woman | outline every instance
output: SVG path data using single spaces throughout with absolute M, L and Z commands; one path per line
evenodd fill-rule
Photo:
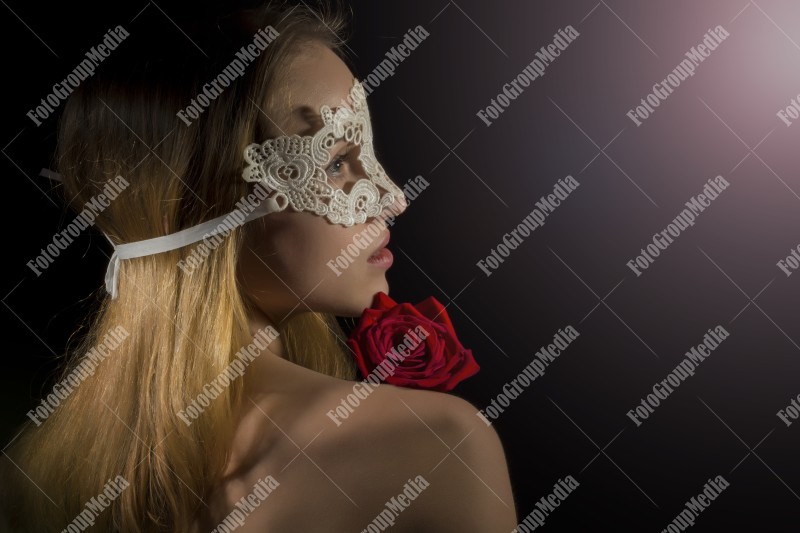
M 510 531 L 515 525 L 515 508 L 502 447 L 495 432 L 476 416 L 476 408 L 452 395 L 380 385 L 344 420 L 329 416 L 353 390 L 354 363 L 343 347 L 335 316 L 358 317 L 379 291 L 387 292 L 387 217 L 399 215 L 405 207 L 401 192 L 375 161 L 363 92 L 341 56 L 342 17 L 328 12 L 273 4 L 192 25 L 180 23 L 188 35 L 145 37 L 157 46 L 147 52 L 131 37 L 69 98 L 60 123 L 58 161 L 66 196 L 77 211 L 117 175 L 128 184 L 95 221 L 115 246 L 105 298 L 86 338 L 64 374 L 87 368 L 84 355 L 113 333 L 116 341 L 48 415 L 29 424 L 10 449 L 4 469 L 12 481 L 3 499 L 13 529 L 34 531 L 81 530 L 92 523 L 96 531 L 380 531 L 394 522 L 394 531 Z M 177 233 L 219 226 L 242 198 L 266 192 L 270 197 L 240 225 L 225 227 L 224 237 L 180 245 Z M 327 263 L 370 224 L 379 224 L 381 235 L 346 269 L 335 273 Z M 198 97 L 209 80 L 230 81 L 229 87 L 217 85 L 213 99 Z M 144 251 L 159 241 L 161 252 Z

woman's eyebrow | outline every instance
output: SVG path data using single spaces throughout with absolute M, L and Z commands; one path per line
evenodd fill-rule
M 341 151 L 344 147 L 348 148 L 352 148 L 354 146 L 358 146 L 354 142 L 350 141 L 345 141 L 345 138 L 339 138 L 334 144 L 329 151 L 334 152 Z

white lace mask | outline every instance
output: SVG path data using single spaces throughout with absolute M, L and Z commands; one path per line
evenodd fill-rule
M 374 155 L 372 127 L 363 86 L 355 79 L 349 94 L 349 107 L 340 106 L 333 109 L 325 104 L 319 109 L 324 126 L 312 136 L 282 136 L 246 146 L 244 157 L 248 164 L 242 176 L 248 182 L 262 182 L 267 189 L 274 192 L 273 197 L 284 210 L 287 205 L 296 211 L 308 211 L 327 218 L 332 223 L 347 226 L 363 223 L 370 217 L 377 217 L 403 193 L 388 177 Z M 328 172 L 332 149 L 347 142 L 348 156 L 343 158 L 352 167 L 354 159 L 349 151 L 355 149 L 366 177 L 357 178 L 352 171 L 341 177 L 331 176 Z

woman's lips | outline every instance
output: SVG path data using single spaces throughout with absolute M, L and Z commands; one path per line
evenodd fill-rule
M 387 230 L 386 236 L 380 246 L 367 260 L 367 262 L 376 266 L 387 268 L 391 266 L 393 262 L 393 254 L 386 246 L 390 239 L 390 235 Z
M 373 254 L 368 258 L 367 262 L 376 266 L 384 268 L 387 268 L 391 266 L 393 262 L 393 255 L 391 251 L 387 248 L 382 248 Z

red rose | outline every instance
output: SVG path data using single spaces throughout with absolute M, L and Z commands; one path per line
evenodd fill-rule
M 374 298 L 372 306 L 364 311 L 356 327 L 346 342 L 353 352 L 361 375 L 365 379 L 372 373 L 380 380 L 396 386 L 444 391 L 448 391 L 461 381 L 475 374 L 480 369 L 470 350 L 464 348 L 457 338 L 452 323 L 443 305 L 433 297 L 429 297 L 415 306 L 408 303 L 399 304 L 382 292 L 378 292 Z

